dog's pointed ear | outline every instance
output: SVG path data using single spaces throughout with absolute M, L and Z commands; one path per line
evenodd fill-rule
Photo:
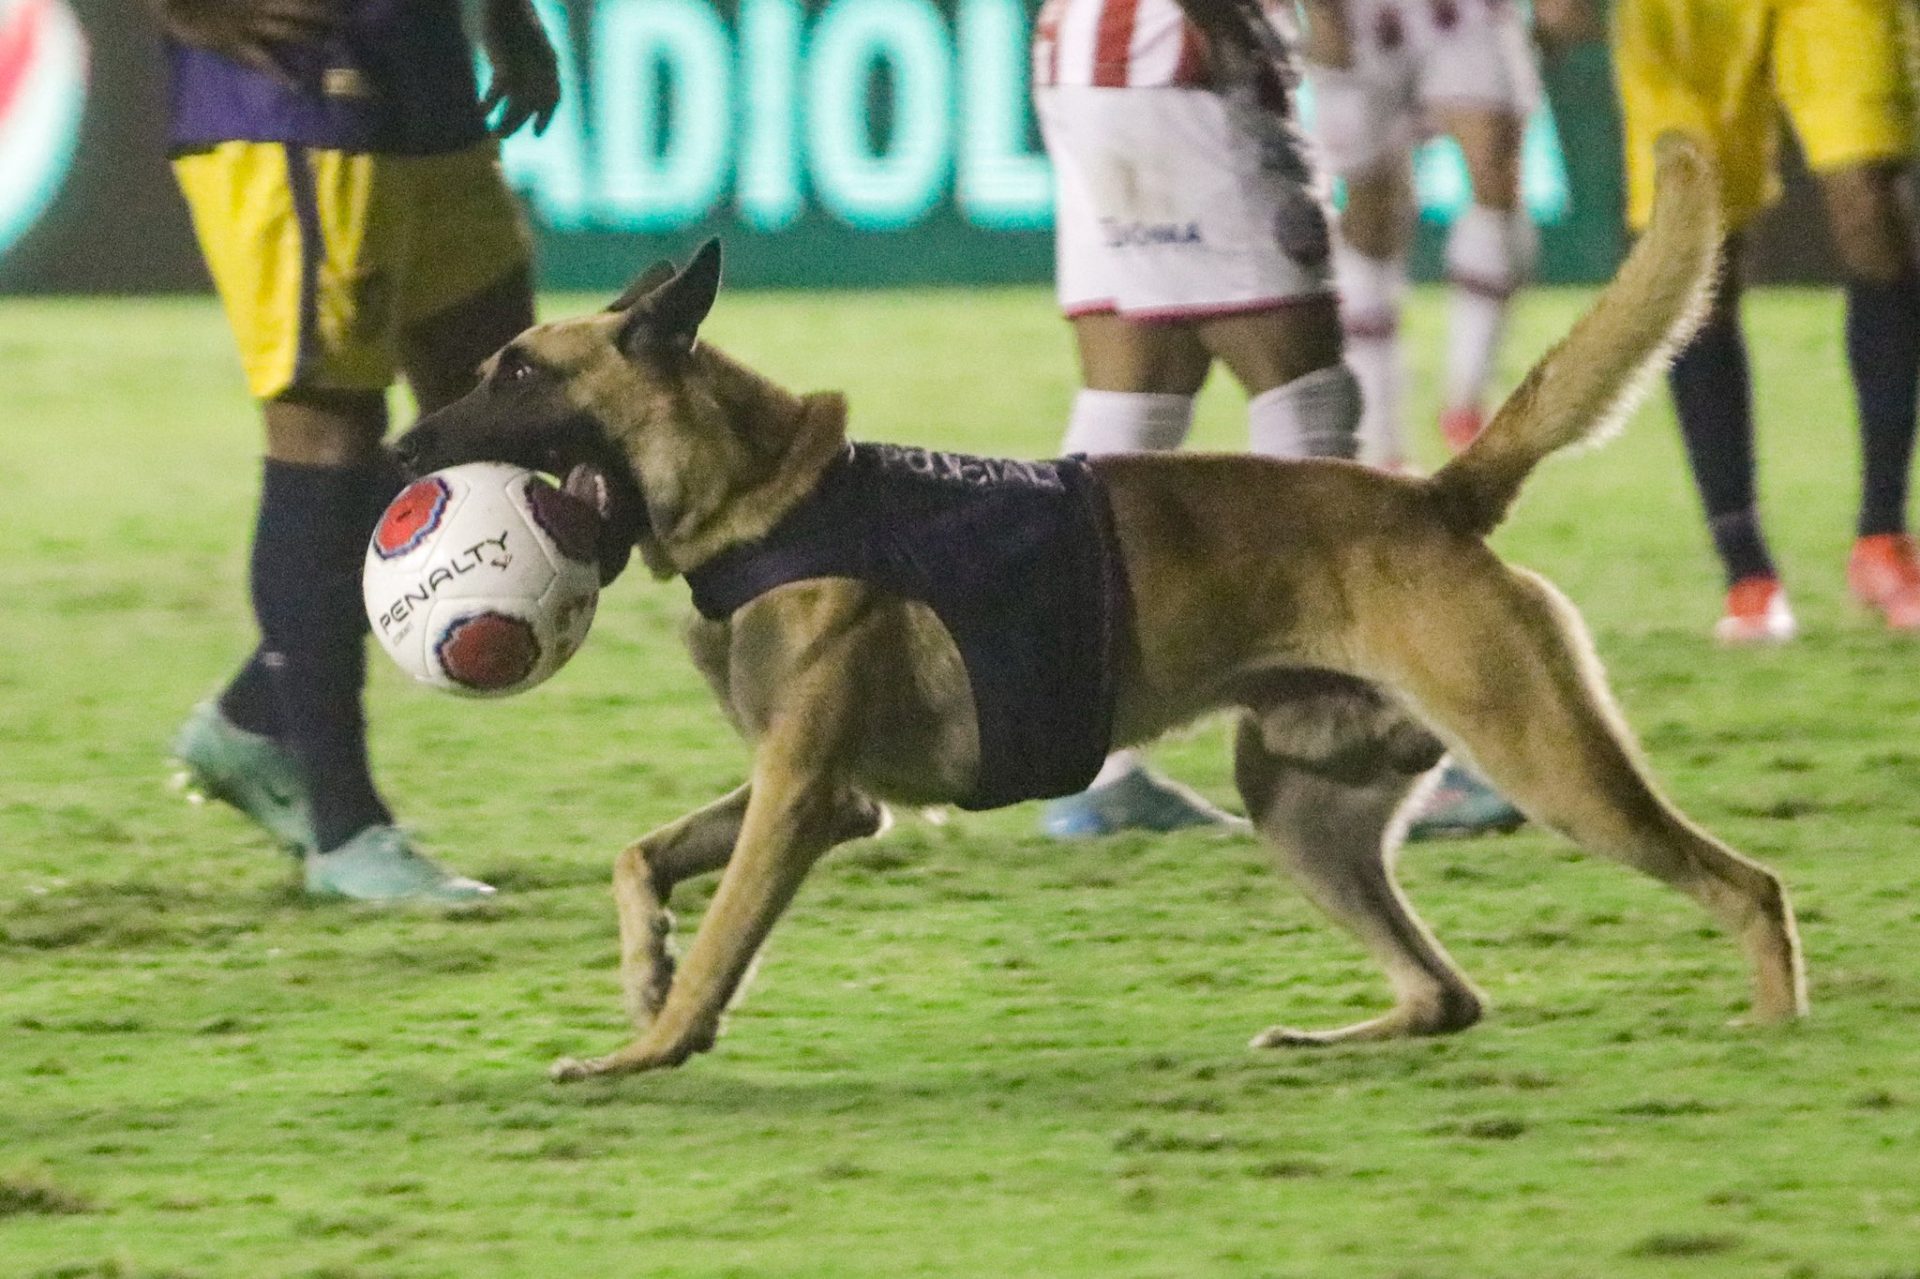
M 623 312 L 631 309 L 675 275 L 675 269 L 669 261 L 663 259 L 655 262 L 633 280 L 618 298 L 606 308 L 610 312 Z
M 620 334 L 620 347 L 632 358 L 648 352 L 671 352 L 686 354 L 692 350 L 700 326 L 715 302 L 721 279 L 721 249 L 717 238 L 705 242 L 685 268 L 650 292 L 643 303 L 635 305 Z

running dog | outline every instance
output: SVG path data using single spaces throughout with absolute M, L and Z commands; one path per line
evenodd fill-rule
M 1755 1020 L 1783 1022 L 1806 1011 L 1805 981 L 1792 910 L 1778 877 L 1694 826 L 1655 790 L 1604 687 L 1601 669 L 1572 606 L 1539 576 L 1501 563 L 1485 542 L 1542 458 L 1612 428 L 1704 310 L 1720 232 L 1713 172 L 1696 144 L 1671 136 L 1660 147 L 1658 204 L 1651 227 L 1594 306 L 1528 376 L 1471 446 L 1430 478 L 1387 474 L 1339 460 L 1284 462 L 1246 456 L 1126 455 L 1026 464 L 848 443 L 840 397 L 792 394 L 696 339 L 719 288 L 719 249 L 710 243 L 680 272 L 657 265 L 605 312 L 530 329 L 492 357 L 472 394 L 423 420 L 399 445 L 415 469 L 498 459 L 567 475 L 603 512 L 603 573 L 615 573 L 635 546 L 656 577 L 688 577 L 700 613 L 687 631 L 692 657 L 755 754 L 746 785 L 628 846 L 615 861 L 623 992 L 638 1035 L 611 1055 L 554 1064 L 560 1081 L 671 1067 L 712 1046 L 730 996 L 812 865 L 834 845 L 878 831 L 885 802 L 983 807 L 1083 787 L 1109 747 L 1145 742 L 1211 711 L 1238 709 L 1235 778 L 1254 825 L 1299 887 L 1383 963 L 1396 1001 L 1384 1015 L 1333 1030 L 1266 1029 L 1257 1047 L 1457 1032 L 1480 1018 L 1484 1000 L 1410 908 L 1392 874 L 1399 814 L 1446 747 L 1468 759 L 1536 822 L 1687 893 L 1737 939 L 1751 970 Z M 679 881 L 723 868 L 718 889 L 675 973 L 667 901 Z

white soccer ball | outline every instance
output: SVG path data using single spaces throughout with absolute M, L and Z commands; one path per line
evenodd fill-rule
M 363 570 L 363 597 L 373 633 L 390 656 L 416 680 L 458 694 L 483 697 L 504 696 L 539 685 L 565 664 L 585 639 L 595 613 L 599 582 L 596 560 L 597 517 L 589 505 L 564 493 L 535 472 L 507 464 L 484 462 L 454 466 L 413 481 L 385 510 L 370 540 Z

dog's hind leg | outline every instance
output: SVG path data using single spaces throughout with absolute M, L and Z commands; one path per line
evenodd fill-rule
M 1785 890 L 1773 872 L 1735 852 L 1691 823 L 1654 789 L 1641 768 L 1577 615 L 1560 594 L 1539 577 L 1491 562 L 1483 570 L 1455 573 L 1443 599 L 1406 600 L 1389 625 L 1398 636 L 1379 674 L 1402 691 L 1438 729 L 1462 745 L 1487 778 L 1535 821 L 1564 834 L 1588 851 L 1609 856 L 1659 879 L 1694 898 L 1737 938 L 1751 966 L 1756 1020 L 1785 1021 L 1806 1011 L 1805 979 L 1793 916 Z
M 745 784 L 730 793 L 646 835 L 623 850 L 615 859 L 613 888 L 620 928 L 620 975 L 625 1009 L 636 1030 L 644 1030 L 663 1006 L 672 983 L 675 966 L 670 943 L 673 920 L 667 906 L 673 889 L 681 881 L 724 868 L 738 839 L 752 790 Z M 836 844 L 874 835 L 886 824 L 885 807 L 863 795 L 851 792 L 839 808 L 831 839 Z
M 1336 1029 L 1309 1031 L 1276 1025 L 1253 1038 L 1254 1047 L 1306 1046 L 1449 1033 L 1471 1026 L 1482 1014 L 1482 998 L 1413 911 L 1395 881 L 1391 861 L 1404 824 L 1401 815 L 1422 776 L 1439 759 L 1440 744 L 1357 681 L 1342 681 L 1346 689 L 1289 701 L 1281 712 L 1247 716 L 1240 726 L 1235 753 L 1235 778 L 1254 824 L 1274 850 L 1278 864 L 1322 911 L 1353 934 L 1383 966 L 1395 997 L 1394 1007 L 1384 1015 Z M 1356 697 L 1379 709 L 1361 724 L 1353 714 Z M 1320 723 L 1308 721 L 1318 706 Z M 1345 721 L 1343 732 L 1327 721 Z

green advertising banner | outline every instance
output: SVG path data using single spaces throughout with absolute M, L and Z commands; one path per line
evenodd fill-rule
M 1034 0 L 540 0 L 561 54 L 566 100 L 545 135 L 511 138 L 504 162 L 536 228 L 543 285 L 613 290 L 648 260 L 685 251 L 707 234 L 724 237 L 736 285 L 784 287 L 1043 282 L 1052 274 L 1051 177 L 1034 122 L 1027 69 Z M 0 291 L 167 291 L 206 284 L 166 162 L 162 58 L 151 16 L 127 0 L 0 0 Z M 1542 228 L 1545 279 L 1598 280 L 1610 272 L 1620 252 L 1617 128 L 1604 50 L 1594 46 L 1545 67 L 1549 96 L 1527 131 L 1524 179 L 1526 201 Z M 1415 271 L 1435 275 L 1445 226 L 1466 199 L 1465 173 L 1450 142 L 1424 148 L 1416 163 L 1422 220 Z
M 544 136 L 516 136 L 505 147 L 506 169 L 536 218 L 546 281 L 562 287 L 613 287 L 649 255 L 679 249 L 709 233 L 727 239 L 731 276 L 743 284 L 781 286 L 1036 281 L 1051 272 L 1051 175 L 1033 123 L 1028 72 L 1031 8 L 1026 0 L 838 0 L 815 6 L 795 0 L 594 0 L 564 5 L 548 1 L 541 10 L 563 53 L 567 102 Z M 1549 98 L 1527 129 L 1524 195 L 1543 232 L 1543 271 L 1551 279 L 1599 279 L 1611 270 L 1620 248 L 1617 144 L 1605 58 L 1594 49 L 1548 69 Z M 1423 230 L 1420 260 L 1431 271 L 1445 226 L 1468 197 L 1458 150 L 1445 141 L 1425 147 L 1415 161 Z

